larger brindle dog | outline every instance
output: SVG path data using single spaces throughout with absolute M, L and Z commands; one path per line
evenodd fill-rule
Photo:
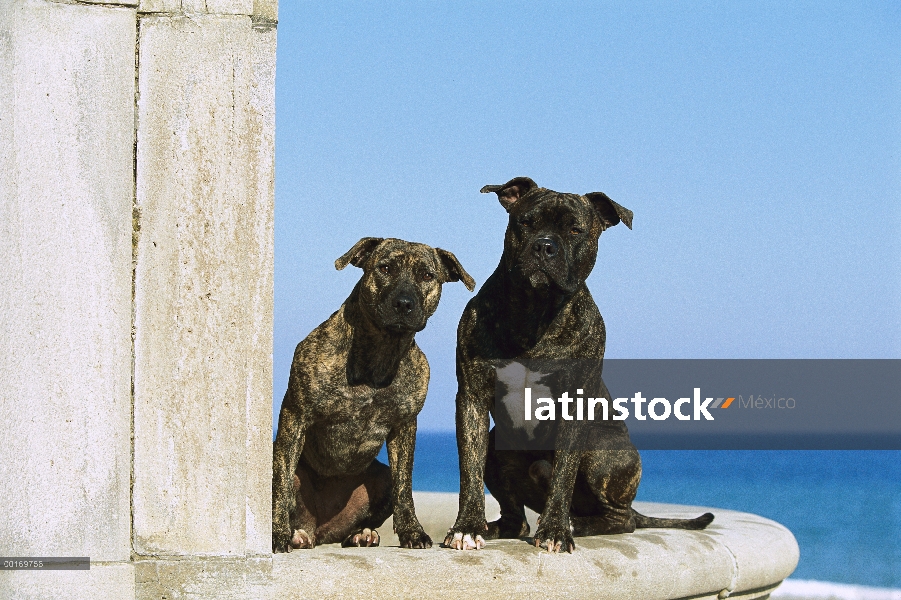
M 460 506 L 456 522 L 448 532 L 444 544 L 457 549 L 481 548 L 485 539 L 523 537 L 530 532 L 523 506 L 541 513 L 533 543 L 550 551 L 575 550 L 574 536 L 632 532 L 637 527 L 705 528 L 714 518 L 708 513 L 694 519 L 662 519 L 643 516 L 631 508 L 641 476 L 641 461 L 622 421 L 603 421 L 590 445 L 580 442 L 578 424 L 572 421 L 555 421 L 553 450 L 498 450 L 498 427 L 489 431 L 489 412 L 500 425 L 506 418 L 495 405 L 498 367 L 513 360 L 589 364 L 589 371 L 582 370 L 577 381 L 562 382 L 558 389 L 584 388 L 586 396 L 611 398 L 600 376 L 605 345 L 605 325 L 585 282 L 595 264 L 600 233 L 621 222 L 631 229 L 632 212 L 598 192 L 583 195 L 562 193 L 539 187 L 529 178 L 520 177 L 501 185 L 484 186 L 482 193 L 495 192 L 509 217 L 500 264 L 465 309 L 458 327 L 456 421 L 460 471 Z M 501 519 L 489 524 L 485 518 L 483 482 L 501 506 Z M 533 430 L 548 435 L 547 428 Z

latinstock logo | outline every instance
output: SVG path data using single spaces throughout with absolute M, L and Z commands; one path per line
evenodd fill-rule
M 736 397 L 707 397 L 702 401 L 700 388 L 695 386 L 693 396 L 679 398 L 673 404 L 666 397 L 645 398 L 640 391 L 630 398 L 620 397 L 612 401 L 612 414 L 610 401 L 606 398 L 583 397 L 583 389 L 577 389 L 575 399 L 565 392 L 555 400 L 548 397 L 539 397 L 533 402 L 533 388 L 527 387 L 523 390 L 524 420 L 556 420 L 557 416 L 556 404 L 560 405 L 560 419 L 568 421 L 599 420 L 625 420 L 632 416 L 640 422 L 649 418 L 660 421 L 672 418 L 683 421 L 692 420 L 716 420 L 710 410 L 719 409 L 727 409 L 732 406 L 755 409 L 772 408 L 783 408 L 794 409 L 797 403 L 795 399 L 774 396 L 767 398 L 751 395 L 745 400 L 740 394 L 736 403 Z M 571 412 L 571 407 L 574 403 L 575 413 Z M 627 405 L 632 402 L 631 412 Z
M 901 404 L 896 400 L 901 386 L 901 360 L 703 359 L 608 359 L 602 360 L 556 359 L 552 360 L 497 360 L 494 366 L 497 377 L 492 415 L 502 449 L 555 449 L 561 444 L 586 443 L 586 447 L 607 448 L 613 435 L 628 435 L 639 449 L 866 449 L 901 450 Z

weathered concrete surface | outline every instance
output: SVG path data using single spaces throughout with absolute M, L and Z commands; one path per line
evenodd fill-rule
M 172 598 L 204 592 L 231 598 L 267 598 L 271 573 L 270 544 L 273 153 L 276 1 L 257 2 L 265 14 L 256 14 L 254 0 L 145 1 L 140 8 L 170 10 L 176 14 L 142 15 L 138 25 L 137 0 L 66 2 L 6 0 L 0 3 L 0 359 L 0 437 L 11 456 L 0 464 L 0 545 L 7 556 L 91 556 L 90 572 L 0 572 L 0 598 L 132 598 L 163 593 Z M 136 46 L 139 51 L 140 108 L 135 114 Z M 134 432 L 134 497 L 130 496 Z
M 250 251 L 248 267 L 253 275 L 250 295 L 247 299 L 252 320 L 251 328 L 253 335 L 248 353 L 249 369 L 249 387 L 246 450 L 248 463 L 247 474 L 246 550 L 249 555 L 271 555 L 272 407 L 272 384 L 274 239 L 274 167 L 276 44 L 277 33 L 274 27 L 255 27 L 251 37 L 249 110 L 247 139 L 250 153 L 250 195 L 253 205 L 253 246 L 243 250 Z
M 254 0 L 140 0 L 139 11 L 143 13 L 197 14 L 247 15 L 254 14 Z
M 5 556 L 89 556 L 98 561 L 129 560 L 130 530 L 131 231 L 133 160 L 135 10 L 122 8 L 21 0 L 0 2 L 0 356 L 0 436 L 5 454 L 0 463 L 0 546 Z M 44 581 L 44 574 L 4 574 L 0 582 Z M 117 567 L 111 581 L 124 572 Z
M 275 32 L 254 30 L 249 16 L 196 15 L 190 16 L 147 15 L 140 22 L 137 170 L 138 242 L 135 282 L 134 469 L 134 551 L 141 556 L 242 556 L 270 550 L 272 288 L 272 93 Z
M 110 5 L 134 7 L 138 6 L 140 0 L 79 0 L 80 3 L 89 4 L 106 5 Z M 49 0 L 52 1 L 58 1 L 56 0 Z
M 60 598 L 75 600 L 129 600 L 135 597 L 135 569 L 131 563 L 116 563 L 114 564 L 92 565 L 90 570 L 70 571 L 6 571 L 0 574 L 0 598 L 7 600 L 44 600 Z
M 22 599 L 55 597 L 63 589 L 70 598 L 132 597 L 135 571 L 129 562 L 130 542 L 131 220 L 133 193 L 133 149 L 135 11 L 122 8 L 20 0 L 0 2 L 0 419 L 4 456 L 0 464 L 0 547 L 4 556 L 89 556 L 102 563 L 87 572 L 0 572 L 0 597 Z
M 109 5 L 135 7 L 139 5 L 139 0 L 77 0 L 81 3 L 86 4 Z M 62 1 L 60 0 L 48 0 L 51 1 Z M 73 4 L 76 2 L 69 2 Z
M 659 600 L 679 598 L 763 598 L 796 568 L 799 550 L 789 530 L 762 517 L 722 509 L 711 509 L 717 518 L 706 531 L 647 529 L 632 534 L 578 538 L 576 553 L 551 555 L 523 541 L 490 541 L 484 550 L 462 552 L 436 547 L 430 550 L 406 550 L 390 546 L 397 543 L 389 521 L 381 528 L 383 547 L 342 549 L 335 544 L 273 556 L 274 597 L 293 597 L 301 581 L 306 597 L 357 597 L 361 590 L 376 590 L 383 597 L 401 597 L 454 595 L 517 596 Z M 453 522 L 457 508 L 457 495 L 414 493 L 417 515 L 436 545 Z M 680 517 L 696 516 L 708 508 L 639 503 L 635 507 L 646 515 Z M 488 497 L 489 519 L 497 517 L 497 503 Z M 746 551 L 755 546 L 762 550 L 755 556 Z M 535 527 L 535 514 L 530 513 L 530 523 Z
M 136 598 L 176 600 L 188 599 L 195 600 L 264 600 L 272 598 L 271 558 L 207 558 L 201 559 L 167 560 L 139 560 L 135 563 L 136 575 Z
M 278 0 L 253 0 L 253 13 L 255 18 L 274 23 L 278 20 Z

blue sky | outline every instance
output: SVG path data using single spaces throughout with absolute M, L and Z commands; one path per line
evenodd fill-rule
M 526 175 L 542 186 L 568 192 L 602 191 L 635 213 L 633 232 L 619 226 L 604 233 L 589 286 L 608 326 L 607 356 L 621 358 L 901 358 L 901 3 L 880 3 L 467 3 L 457 1 L 404 3 L 284 2 L 280 5 L 276 91 L 276 163 L 274 415 L 285 391 L 294 346 L 341 305 L 361 273 L 353 267 L 336 272 L 332 262 L 363 236 L 398 237 L 452 250 L 480 286 L 498 264 L 507 217 L 494 195 L 479 195 L 480 187 Z M 437 313 L 417 338 L 433 369 L 429 395 L 419 423 L 422 430 L 453 430 L 455 328 L 469 294 L 460 283 L 445 285 Z

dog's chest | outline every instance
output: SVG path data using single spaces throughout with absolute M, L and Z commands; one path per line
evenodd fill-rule
M 401 422 L 415 416 L 421 406 L 412 395 L 403 393 L 402 389 L 393 385 L 378 389 L 374 389 L 366 385 L 360 385 L 332 391 L 329 395 L 329 401 L 321 403 L 317 412 L 318 419 L 333 423 L 354 422 L 360 424 L 370 423 L 378 421 L 389 422 Z

